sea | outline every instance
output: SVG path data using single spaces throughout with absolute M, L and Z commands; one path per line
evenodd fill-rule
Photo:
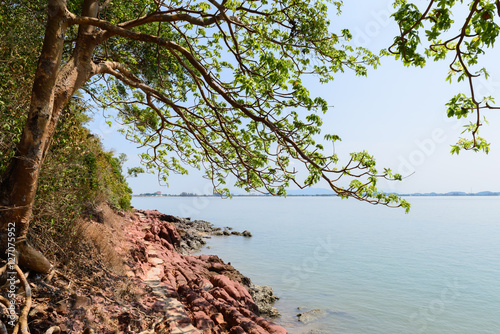
M 440 334 L 500 334 L 500 197 L 407 197 L 412 205 L 411 212 L 349 200 L 324 196 L 280 198 L 260 196 L 225 199 L 213 197 L 134 197 L 131 204 L 138 209 L 154 209 L 173 215 L 208 221 L 219 227 L 230 227 L 238 231 L 249 230 L 254 237 L 212 237 L 201 252 L 207 254 L 215 254 L 231 264 L 258 285 L 270 285 L 279 298 L 275 305 L 282 316 L 274 321 L 293 334 L 311 333 L 352 334 L 412 334 L 417 333 Z M 299 322 L 297 315 L 314 309 L 317 316 L 307 323 Z

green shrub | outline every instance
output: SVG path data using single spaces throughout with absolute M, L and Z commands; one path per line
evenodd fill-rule
M 106 202 L 116 209 L 130 210 L 131 190 L 122 174 L 122 164 L 124 157 L 120 159 L 113 156 L 113 152 L 105 152 L 100 141 L 83 126 L 90 119 L 85 114 L 84 106 L 75 101 L 62 115 L 50 149 L 41 170 L 34 210 L 34 216 L 37 221 L 50 221 L 52 226 L 61 229 L 70 229 L 75 219 L 83 215 L 91 215 L 95 207 L 102 202 Z

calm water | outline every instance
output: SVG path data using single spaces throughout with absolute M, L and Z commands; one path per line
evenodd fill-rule
M 283 325 L 292 333 L 389 334 L 393 333 L 474 334 L 500 334 L 500 197 L 444 197 L 410 198 L 413 210 L 408 216 L 399 210 L 330 197 L 252 198 L 224 200 L 213 198 L 133 198 L 133 206 L 142 209 L 157 209 L 168 214 L 207 220 L 218 226 L 230 226 L 240 231 L 247 229 L 253 233 L 253 238 L 231 237 L 213 237 L 203 252 L 218 255 L 233 265 L 257 284 L 272 286 L 276 294 L 282 298 L 275 304 L 283 316 L 277 322 Z M 325 310 L 325 315 L 316 321 L 305 325 L 297 322 L 296 313 L 317 308 Z

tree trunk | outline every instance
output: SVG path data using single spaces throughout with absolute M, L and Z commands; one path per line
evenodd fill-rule
M 12 258 L 11 246 L 15 245 L 19 264 L 39 272 L 48 272 L 51 266 L 44 256 L 27 244 L 26 238 L 32 211 L 41 165 L 55 129 L 60 110 L 54 109 L 55 89 L 62 56 L 64 36 L 67 26 L 64 0 L 49 0 L 47 26 L 42 51 L 39 60 L 34 82 L 28 119 L 14 157 L 6 171 L 0 179 L 0 206 L 1 210 L 0 223 L 0 251 L 11 252 L 7 255 Z
M 61 68 L 64 38 L 71 14 L 66 10 L 66 0 L 48 0 L 48 18 L 43 46 L 37 69 L 33 86 L 30 108 L 27 121 L 20 142 L 17 147 L 15 155 L 6 171 L 0 178 L 0 252 L 10 252 L 15 243 L 18 263 L 23 266 L 42 273 L 48 272 L 51 266 L 45 257 L 28 245 L 26 239 L 38 182 L 39 173 L 44 159 L 55 131 L 59 117 L 73 95 L 97 70 L 91 59 L 94 50 L 98 42 L 94 38 L 95 27 L 89 26 L 80 26 L 76 43 L 72 56 L 65 65 Z M 99 8 L 98 0 L 84 0 L 82 16 L 97 17 Z

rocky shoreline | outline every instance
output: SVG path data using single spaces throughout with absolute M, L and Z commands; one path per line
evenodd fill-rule
M 155 293 L 166 300 L 179 303 L 174 314 L 179 313 L 169 323 L 173 334 L 175 328 L 183 328 L 181 333 L 228 333 L 232 334 L 245 333 L 287 333 L 285 329 L 268 320 L 280 315 L 272 305 L 278 298 L 274 296 L 270 287 L 253 285 L 249 278 L 245 277 L 229 264 L 224 263 L 219 257 L 211 255 L 203 255 L 193 256 L 188 254 L 200 250 L 206 243 L 205 239 L 217 236 L 241 235 L 243 237 L 251 237 L 250 231 L 237 232 L 229 228 L 219 228 L 206 221 L 195 221 L 163 214 L 155 210 L 137 210 L 134 224 L 136 228 L 137 240 L 142 238 L 144 242 L 137 241 L 130 251 L 139 268 L 132 268 L 130 275 L 140 276 L 152 289 Z M 192 325 L 191 331 L 184 331 Z
M 182 218 L 170 215 L 164 214 L 156 210 L 136 210 L 137 214 L 146 217 L 154 217 L 161 221 L 172 223 L 176 228 L 180 235 L 181 239 L 179 247 L 180 254 L 189 255 L 200 250 L 206 243 L 205 239 L 211 238 L 213 236 L 234 236 L 253 237 L 250 231 L 246 230 L 242 232 L 234 231 L 232 227 L 227 227 L 221 228 L 215 226 L 209 222 L 202 220 L 192 220 L 189 218 Z

